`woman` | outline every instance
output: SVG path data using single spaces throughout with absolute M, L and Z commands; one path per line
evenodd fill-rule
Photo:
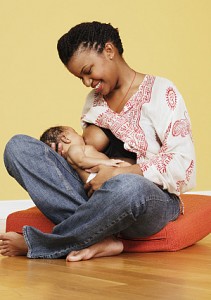
M 122 168 L 99 166 L 89 170 L 98 173 L 96 177 L 85 185 L 86 195 L 82 182 L 75 172 L 60 155 L 62 149 L 57 153 L 42 143 L 32 138 L 21 135 L 13 137 L 6 146 L 5 155 L 5 164 L 10 174 L 28 191 L 30 196 L 41 211 L 56 224 L 52 234 L 45 234 L 34 228 L 26 225 L 23 229 L 23 237 L 15 233 L 8 233 L 0 236 L 1 242 L 0 246 L 1 254 L 10 256 L 27 254 L 28 258 L 56 258 L 66 256 L 67 261 L 75 261 L 88 259 L 96 257 L 120 254 L 124 249 L 123 241 L 119 237 L 131 238 L 149 236 L 161 230 L 168 222 L 176 219 L 181 212 L 180 194 L 193 188 L 195 183 L 195 158 L 189 117 L 182 97 L 173 83 L 166 79 L 149 75 L 138 73 L 128 66 L 123 57 L 123 49 L 118 30 L 107 24 L 94 22 L 90 23 L 80 23 L 59 39 L 58 46 L 59 55 L 63 63 L 71 73 L 81 79 L 84 85 L 93 89 L 88 96 L 83 110 L 82 121 L 86 143 L 98 144 L 93 139 L 93 133 L 88 124 L 94 124 L 102 128 L 112 141 L 116 138 L 121 141 L 128 153 L 137 157 L 136 164 Z

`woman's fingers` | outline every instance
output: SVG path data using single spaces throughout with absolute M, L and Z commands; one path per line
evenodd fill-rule
M 65 154 L 63 150 L 63 146 L 62 143 L 52 143 L 51 146 L 51 148 L 55 151 L 60 155 L 64 157 L 64 153 Z

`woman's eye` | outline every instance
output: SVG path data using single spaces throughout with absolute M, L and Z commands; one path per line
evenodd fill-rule
M 86 76 L 87 75 L 90 75 L 92 70 L 91 71 L 91 67 L 89 70 L 85 71 Z

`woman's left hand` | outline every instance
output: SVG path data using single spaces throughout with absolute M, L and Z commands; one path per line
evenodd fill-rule
M 92 194 L 102 186 L 104 182 L 105 182 L 116 175 L 117 175 L 116 170 L 116 169 L 120 169 L 119 168 L 102 165 L 98 165 L 98 166 L 92 168 L 88 170 L 91 173 L 97 173 L 97 175 L 90 181 L 84 185 L 84 187 L 88 195 L 88 197 L 91 197 Z

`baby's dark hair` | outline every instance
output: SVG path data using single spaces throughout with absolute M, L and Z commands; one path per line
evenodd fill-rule
M 54 126 L 56 127 L 51 127 L 44 132 L 40 137 L 40 141 L 41 141 L 48 145 L 49 146 L 51 146 L 52 143 L 56 143 L 57 145 L 59 143 L 61 139 L 61 135 L 63 134 L 66 129 L 66 127 L 64 126 Z
M 67 65 L 68 62 L 81 45 L 84 48 L 94 49 L 101 54 L 107 42 L 112 42 L 117 49 L 120 55 L 122 55 L 124 50 L 122 44 L 119 34 L 118 29 L 113 27 L 111 24 L 102 23 L 95 21 L 93 22 L 87 22 L 81 23 L 77 25 L 72 28 L 60 38 L 57 44 L 57 48 L 59 56 L 64 65 Z

